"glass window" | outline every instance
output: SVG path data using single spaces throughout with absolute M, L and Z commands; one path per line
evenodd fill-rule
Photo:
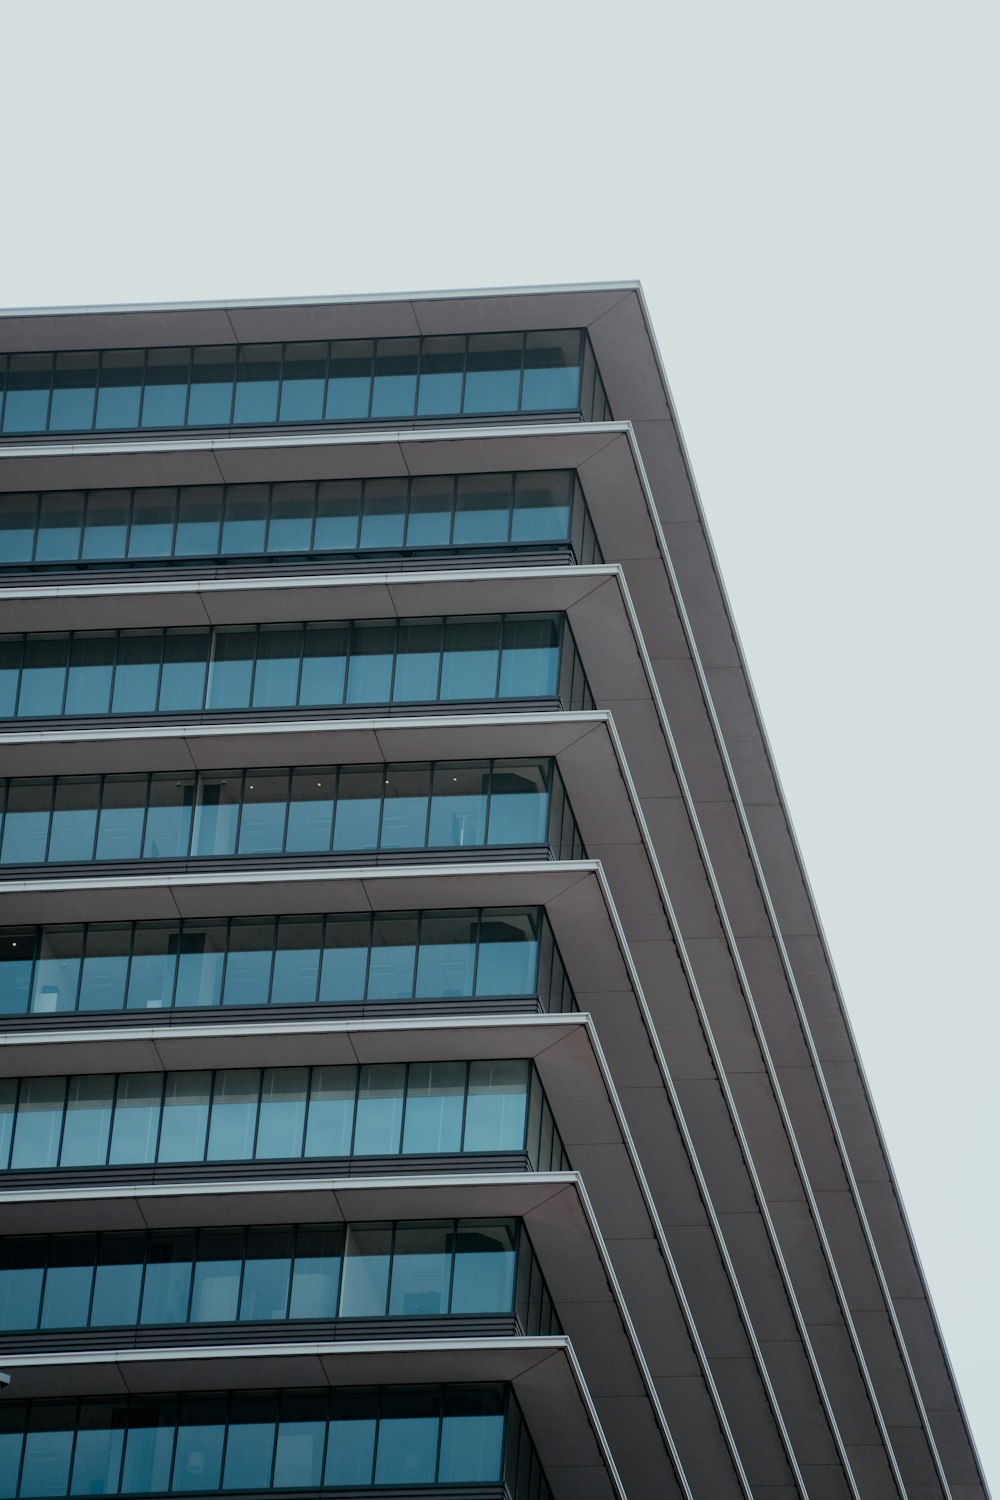
M 358 624 L 352 628 L 351 653 L 348 666 L 346 703 L 375 703 L 388 702 L 390 698 L 397 630 L 393 624 Z
M 99 778 L 61 778 L 57 779 L 47 860 L 51 862 L 77 862 L 88 861 L 93 858 L 97 819 L 99 786 Z
M 144 350 L 104 351 L 102 356 L 95 425 L 97 429 L 122 429 L 136 427 L 138 423 L 145 357 Z
M 0 718 L 13 718 L 15 714 L 23 654 L 24 638 L 18 634 L 9 636 L 0 636 Z
M 52 373 L 52 354 L 27 353 L 11 355 L 7 374 L 6 393 L 3 415 L 3 431 L 7 433 L 40 432 L 46 429 Z
M 3 838 L 0 860 L 3 864 L 38 863 L 44 861 L 46 851 L 54 784 L 51 779 L 16 781 L 8 785 L 7 804 L 3 827 Z
M 142 1405 L 131 1403 L 121 1481 L 121 1493 L 159 1493 L 168 1490 L 174 1442 L 175 1404 L 171 1398 L 146 1398 Z
M 341 1262 L 344 1248 L 344 1232 L 341 1228 L 302 1228 L 297 1233 L 288 1317 L 306 1319 L 331 1319 L 337 1316 Z
M 245 1250 L 244 1230 L 202 1230 L 198 1236 L 197 1259 L 194 1265 L 190 1317 L 192 1323 L 214 1323 L 233 1322 L 237 1318 L 240 1286 Z
M 460 413 L 465 359 L 465 336 L 442 336 L 424 339 L 422 344 L 418 409 L 418 415 L 423 417 L 444 414 Z
M 21 1083 L 15 1125 L 11 1165 L 12 1170 L 57 1166 L 66 1090 L 66 1079 L 61 1077 L 24 1079 Z
M 461 1151 L 462 1147 L 462 1121 L 465 1099 L 466 1066 L 463 1062 L 413 1063 L 409 1072 L 403 1140 L 403 1154 L 426 1154 Z
M 454 1242 L 455 1256 L 450 1309 L 453 1314 L 510 1312 L 513 1304 L 516 1261 L 513 1225 L 509 1220 L 493 1223 L 467 1220 L 458 1222 Z
M 285 348 L 279 419 L 284 422 L 310 422 L 322 419 L 326 385 L 328 346 L 325 342 L 288 344 Z
M 98 357 L 95 353 L 62 352 L 56 355 L 52 395 L 48 425 L 49 431 L 73 431 L 88 430 L 93 426 Z
M 523 343 L 523 334 L 500 333 L 472 336 L 469 340 L 463 410 L 465 414 L 484 412 L 508 412 L 517 410 L 520 386 Z
M 144 395 L 142 406 L 142 427 L 180 427 L 184 425 L 190 372 L 190 348 L 169 348 L 165 349 L 150 349 L 148 353 Z
M 352 551 L 357 550 L 362 499 L 362 484 L 360 480 L 321 482 L 318 487 L 317 510 L 313 548 L 317 551 Z
M 181 630 L 171 629 L 166 631 L 163 646 L 163 663 L 161 671 L 158 704 L 158 712 L 200 711 L 204 707 L 207 663 L 211 640 L 210 630 Z
M 384 776 L 380 768 L 364 767 L 344 767 L 339 774 L 333 844 L 334 851 L 355 851 L 376 849 L 378 843 L 378 834 Z
M 440 694 L 441 701 L 464 701 L 495 698 L 499 652 L 499 621 L 495 617 L 482 619 L 469 618 L 453 619 L 446 623 Z
M 67 1111 L 60 1161 L 61 1166 L 103 1166 L 107 1160 L 109 1133 L 112 1121 L 112 1110 L 115 1093 L 115 1080 L 113 1075 L 76 1075 L 68 1080 Z
M 45 1261 L 46 1239 L 18 1238 L 0 1238 L 0 1330 L 5 1332 L 36 1328 L 38 1321 Z
M 35 967 L 31 1007 L 33 1013 L 42 1014 L 74 1010 L 81 966 L 83 933 L 81 928 L 56 928 L 44 931 L 39 942 L 38 957 Z
M 166 1231 L 151 1234 L 148 1239 L 140 1321 L 143 1325 L 176 1324 L 188 1321 L 192 1275 L 195 1252 L 195 1234 Z
M 24 640 L 24 652 L 18 710 L 18 717 L 57 717 L 62 712 L 66 681 L 67 658 L 71 641 L 68 635 L 45 635 L 28 635 Z
M 434 767 L 433 787 L 428 840 L 429 847 L 474 847 L 485 843 L 485 835 L 489 770 L 488 763 L 475 764 L 439 764 Z
M 503 1394 L 494 1387 L 480 1390 L 446 1390 L 441 1434 L 438 1478 L 439 1484 L 476 1483 L 500 1479 L 504 1428 Z M 518 1488 L 517 1494 L 527 1493 Z
M 307 1068 L 272 1068 L 264 1070 L 259 1121 L 255 1156 L 259 1159 L 297 1158 L 301 1156 L 309 1077 Z M 280 1316 L 284 1316 L 284 1305 Z
M 454 545 L 486 545 L 506 542 L 509 533 L 512 501 L 512 475 L 508 473 L 458 476 L 453 541 Z
M 372 419 L 413 416 L 415 403 L 419 352 L 419 339 L 379 339 L 376 346 L 374 380 L 371 414 Z
M 73 1460 L 73 1466 L 70 1495 L 100 1495 L 117 1493 L 124 1441 L 124 1430 L 119 1424 L 121 1407 L 113 1403 L 85 1402 L 81 1404 Z
M 476 981 L 476 994 L 482 996 L 531 994 L 535 992 L 538 943 L 534 919 L 528 914 L 521 915 L 484 911 L 482 915 Z
M 511 540 L 515 542 L 562 540 L 569 536 L 572 504 L 573 475 L 567 471 L 518 473 L 516 480 Z
M 368 418 L 374 346 L 372 340 L 334 342 L 331 348 L 325 415 L 328 420 L 344 421 Z
M 443 641 L 443 621 L 425 621 L 399 622 L 397 656 L 393 681 L 393 702 L 433 702 L 438 695 L 441 656 Z
M 272 1004 L 306 1004 L 315 1002 L 322 946 L 322 920 L 282 916 L 278 922 L 271 995 Z
M 436 1471 L 439 1424 L 440 1396 L 436 1390 L 384 1390 L 381 1405 L 375 1479 L 376 1484 L 416 1485 L 433 1483 Z
M 477 919 L 475 911 L 437 915 L 430 913 L 424 915 L 421 924 L 415 996 L 419 998 L 448 998 L 470 996 L 472 992 L 476 953 Z
M 522 1061 L 497 1060 L 472 1062 L 470 1066 L 464 1146 L 464 1151 L 511 1151 L 524 1149 L 527 1093 L 529 1064 Z
M 327 919 L 319 998 L 322 1003 L 361 1003 L 365 997 L 371 923 L 369 917 L 332 916 Z
M 343 1317 L 382 1317 L 386 1313 L 392 1239 L 392 1224 L 351 1225 L 347 1227 L 344 1253 L 343 1276 L 339 1314 Z
M 119 1075 L 114 1112 L 109 1160 L 110 1164 L 129 1163 L 147 1163 L 155 1160 L 163 1092 L 163 1075 L 135 1073 Z
M 106 776 L 103 785 L 95 856 L 97 860 L 132 860 L 140 857 L 147 796 L 147 776 Z
M 248 1006 L 267 1004 L 273 958 L 274 919 L 248 919 L 233 919 L 230 925 L 223 997 L 223 1004 Z
M 273 1475 L 273 1488 L 319 1488 L 322 1479 L 323 1459 L 327 1433 L 328 1403 L 326 1393 L 286 1391 L 282 1395 L 280 1422 L 278 1426 Z
M 0 497 L 0 559 L 7 565 L 30 561 L 33 557 L 38 503 L 37 496 L 32 493 L 10 493 Z
M 240 771 L 230 771 L 216 775 L 200 776 L 198 783 L 191 851 L 193 856 L 220 856 L 231 855 L 235 852 L 242 780 Z
M 560 646 L 560 618 L 552 615 L 505 617 L 503 628 L 503 650 L 500 674 L 500 697 L 507 698 L 555 697 L 558 689 Z
M 284 848 L 288 853 L 328 851 L 330 847 L 336 783 L 336 772 L 327 768 L 307 769 L 293 773 Z
M 39 523 L 35 560 L 41 562 L 75 560 L 79 554 L 84 500 L 82 492 L 71 491 L 41 495 Z
M 239 352 L 236 393 L 233 420 L 236 424 L 270 423 L 275 421 L 281 365 L 281 345 L 242 345 Z
M 267 549 L 269 553 L 304 551 L 311 548 L 315 506 L 315 485 L 310 483 L 279 483 L 272 487 L 270 517 L 267 538 Z
M 289 775 L 284 771 L 275 773 L 254 771 L 248 771 L 245 777 L 239 835 L 238 853 L 253 855 L 281 853 L 283 848 L 289 791 Z M 238 796 L 238 785 L 234 782 L 234 795 Z
M 420 849 L 425 846 L 426 838 L 429 775 L 427 766 L 392 765 L 385 768 L 385 773 L 381 778 L 384 797 L 380 841 L 381 849 L 406 848 Z
M 134 491 L 128 547 L 129 558 L 169 558 L 173 548 L 177 491 L 169 487 L 138 489 Z
M 106 1011 L 124 1008 L 130 954 L 131 928 L 125 925 L 107 926 L 91 924 L 87 934 L 78 1004 L 79 1010 L 94 1011 Z
M 194 349 L 187 420 L 187 426 L 224 426 L 230 423 L 233 396 L 234 374 L 236 350 L 231 347 L 204 347 Z
M 304 639 L 304 651 L 299 684 L 299 705 L 304 706 L 335 706 L 343 703 L 349 633 L 348 626 L 306 625 Z
M 150 782 L 150 803 L 145 819 L 145 831 L 142 837 L 142 859 L 169 859 L 186 855 L 190 837 L 190 822 L 195 794 L 195 778 L 191 775 L 176 775 L 169 772 L 165 775 L 154 775 Z
M 365 482 L 360 538 L 360 547 L 390 549 L 402 547 L 406 519 L 407 483 L 405 479 L 376 479 Z
M 29 995 L 34 956 L 35 934 L 31 928 L 19 929 L 7 929 L 0 933 L 0 1016 L 25 1014 L 29 1006 Z
M 435 1316 L 447 1313 L 452 1260 L 450 1247 L 452 1224 L 448 1222 L 436 1223 L 397 1224 L 394 1243 L 388 1315 L 414 1317 Z
M 580 401 L 580 375 L 582 338 L 579 329 L 541 332 L 529 332 L 526 337 L 524 377 L 521 404 L 521 411 L 577 409 Z
M 76 633 L 72 640 L 66 697 L 63 712 L 67 715 L 104 714 L 108 711 L 116 649 L 116 636 L 110 632 L 98 633 Z
M 81 555 L 85 559 L 120 559 L 125 558 L 131 500 L 131 492 L 127 490 L 94 490 L 87 495 L 86 518 Z
M 140 714 L 155 712 L 163 646 L 163 633 L 158 631 L 123 631 L 119 634 L 112 700 L 112 713 Z
M 343 1157 L 350 1154 L 357 1085 L 357 1069 L 349 1064 L 313 1068 L 312 1072 L 307 1123 L 305 1157 Z
M 127 1008 L 145 1010 L 170 1008 L 176 961 L 176 928 L 169 924 L 151 924 L 139 923 L 134 929 L 133 946 L 128 978 Z
M 171 1487 L 172 1493 L 196 1491 L 203 1494 L 218 1489 L 220 1483 L 227 1405 L 226 1396 L 200 1395 L 181 1397 Z
M 97 1241 L 94 1235 L 58 1235 L 50 1241 L 40 1324 L 42 1329 L 65 1329 L 86 1327 L 88 1322 Z
M 106 1234 L 101 1237 L 100 1251 L 95 1271 L 90 1326 L 95 1327 L 125 1326 L 137 1323 L 139 1318 L 139 1302 L 146 1252 L 146 1238 L 144 1234 Z
M 517 844 L 545 844 L 547 836 L 548 804 L 548 777 L 545 768 L 535 763 L 497 763 L 493 773 L 488 843 L 492 845 Z
M 252 1158 L 258 1110 L 261 1075 L 258 1069 L 230 1069 L 218 1073 L 215 1078 L 207 1156 L 207 1160 L 247 1160 Z
M 263 625 L 260 629 L 253 683 L 252 707 L 256 708 L 294 706 L 297 700 L 303 648 L 303 628 L 298 626 Z
M 258 1322 L 284 1320 L 287 1315 L 292 1259 L 293 1231 L 286 1228 L 250 1229 L 247 1236 L 247 1258 L 244 1271 L 239 1314 L 240 1320 Z M 275 1154 L 297 1155 L 301 1145 L 301 1124 L 299 1130 L 299 1145 L 295 1151 Z
M 447 546 L 451 539 L 455 481 L 449 477 L 416 477 L 411 482 L 406 537 L 407 547 L 434 547 Z
M 372 1482 L 376 1431 L 379 1408 L 378 1391 L 335 1391 L 332 1396 L 324 1478 L 325 1484 L 340 1486 L 358 1485 L 369 1486 Z
M 242 1393 L 233 1394 L 230 1411 L 230 1426 L 226 1445 L 222 1487 L 224 1491 L 246 1489 L 269 1489 L 275 1441 L 278 1398 L 276 1394 Z
M 25 1440 L 19 1489 L 21 1496 L 63 1495 L 67 1491 L 74 1434 L 75 1410 L 73 1406 L 57 1406 L 39 1405 L 30 1412 Z
M 269 488 L 265 483 L 228 486 L 225 493 L 225 506 L 221 550 L 224 555 L 263 553 L 268 515 Z
M 164 1092 L 164 1103 L 158 1155 L 160 1162 L 186 1162 L 201 1161 L 204 1156 L 212 1075 L 209 1071 L 167 1074 Z
M 225 922 L 190 923 L 185 922 L 178 941 L 177 976 L 174 1004 L 178 1007 L 195 1007 L 220 1004 L 222 979 L 227 945 L 227 930 Z
M 179 493 L 178 516 L 174 552 L 177 557 L 211 555 L 218 552 L 223 490 L 221 486 L 183 487 Z
M 402 1119 L 405 1065 L 400 1064 L 363 1065 L 359 1071 L 358 1100 L 353 1154 L 360 1156 L 369 1155 L 390 1155 L 399 1152 L 400 1128 Z
M 212 659 L 210 664 L 207 706 L 208 710 L 239 709 L 250 707 L 251 689 L 257 642 L 257 628 L 252 626 L 237 626 L 217 630 L 214 634 Z
M 406 1000 L 412 997 L 418 926 L 416 917 L 396 916 L 375 917 L 373 925 L 372 947 L 367 997 L 369 1001 Z
M 17 1079 L 0 1080 L 0 1169 L 7 1169 L 14 1124 L 14 1106 L 18 1088 Z

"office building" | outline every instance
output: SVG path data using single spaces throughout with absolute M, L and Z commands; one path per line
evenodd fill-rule
M 985 1488 L 863 1080 L 725 601 L 640 288 L 625 285 L 422 296 L 14 313 L 0 319 L 0 680 L 3 1075 L 0 1085 L 0 1358 L 12 1381 L 0 1400 L 0 1495 L 451 1495 L 459 1500 L 983 1497 Z

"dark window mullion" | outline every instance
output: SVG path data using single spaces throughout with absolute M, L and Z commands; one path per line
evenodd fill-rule
M 45 849 L 42 862 L 46 864 L 49 862 L 49 853 L 54 823 L 54 807 L 59 782 L 61 778 L 55 776 L 49 778 L 50 792 L 48 815 L 48 825 L 46 834 Z
M 465 1143 L 471 1076 L 471 1062 L 465 1061 L 465 1075 L 463 1095 L 463 1105 L 460 1138 L 460 1151 L 465 1152 Z
M 369 990 L 370 976 L 374 939 L 374 912 L 370 912 L 368 916 L 369 924 L 368 945 L 365 963 L 364 989 L 363 1000 L 367 1002 Z
M 479 907 L 476 913 L 476 938 L 470 996 L 475 997 L 477 993 L 478 975 L 479 962 L 482 937 L 483 907 Z
M 167 1074 L 164 1070 L 161 1074 L 160 1083 L 160 1100 L 153 1157 L 152 1161 L 154 1165 L 158 1162 L 160 1146 L 165 1116 L 165 1087 Z

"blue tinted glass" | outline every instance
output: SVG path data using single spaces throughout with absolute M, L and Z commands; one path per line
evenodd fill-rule
M 60 1160 L 62 1167 L 104 1165 L 107 1158 L 109 1135 L 115 1091 L 115 1078 L 110 1075 L 83 1075 L 70 1078 L 67 1093 L 67 1111 Z
M 442 701 L 486 699 L 495 697 L 499 651 L 499 620 L 494 618 L 485 620 L 463 619 L 450 621 L 445 628 L 444 651 L 441 678 L 440 696 Z
M 526 915 L 521 917 L 499 913 L 484 913 L 482 918 L 475 992 L 481 996 L 533 994 L 536 986 L 537 942 L 532 919 Z
M 119 559 L 125 557 L 131 495 L 128 490 L 109 490 L 105 491 L 91 491 L 87 499 L 86 521 L 81 556 L 87 559 Z
M 517 474 L 511 540 L 515 542 L 526 542 L 567 538 L 570 533 L 573 475 L 567 472 L 547 472 L 542 471 Z
M 411 417 L 414 411 L 419 353 L 419 339 L 380 340 L 376 344 L 374 382 L 371 411 L 371 418 Z
M 29 1418 L 29 1429 L 25 1437 L 19 1492 L 22 1497 L 65 1495 L 68 1486 L 76 1410 L 72 1406 L 52 1408 L 44 1406 L 36 1409 Z
M 384 778 L 381 770 L 367 767 L 343 768 L 339 776 L 333 844 L 334 850 L 369 850 L 377 847 L 380 810 Z
M 31 560 L 34 548 L 34 536 L 37 517 L 37 498 L 35 494 L 25 493 L 7 494 L 0 501 L 0 562 L 6 566 Z
M 9 433 L 44 431 L 46 426 L 52 375 L 52 356 L 48 354 L 13 354 L 10 358 L 3 415 L 3 431 Z
M 556 695 L 558 688 L 559 654 L 559 621 L 553 616 L 542 616 L 534 619 L 527 617 L 509 617 L 505 620 L 503 634 L 503 650 L 500 674 L 500 697 L 551 697 Z
M 162 632 L 123 631 L 119 636 L 112 700 L 112 713 L 152 713 L 156 707 L 163 642 Z
M 490 334 L 470 337 L 469 344 L 463 410 L 466 414 L 513 411 L 517 409 L 520 384 L 523 347 L 523 336 L 519 334 Z
M 409 1072 L 403 1142 L 403 1153 L 422 1154 L 459 1151 L 462 1147 L 462 1127 L 466 1074 L 466 1066 L 463 1062 L 413 1063 Z
M 140 1292 L 145 1258 L 145 1235 L 119 1235 L 102 1236 L 100 1256 L 95 1272 L 90 1321 L 91 1327 L 124 1326 L 138 1322 Z
M 284 421 L 315 421 L 322 418 L 326 385 L 328 347 L 326 343 L 286 344 L 280 402 L 279 420 Z
M 61 778 L 57 782 L 48 852 L 46 857 L 49 862 L 76 862 L 90 860 L 93 856 L 97 822 L 97 804 L 98 784 L 96 779 L 80 780 Z
M 222 1484 L 223 1490 L 255 1489 L 259 1490 L 269 1488 L 276 1431 L 277 1397 L 238 1394 L 233 1397 Z
M 327 1431 L 327 1405 L 325 1396 L 285 1392 L 282 1405 L 282 1420 L 278 1428 L 274 1465 L 273 1488 L 318 1488 L 322 1479 L 323 1460 Z
M 222 536 L 222 554 L 263 553 L 267 520 L 269 486 L 262 484 L 231 486 L 226 491 L 224 520 Z
M 129 961 L 131 929 L 125 926 L 111 927 L 91 926 L 88 931 L 82 969 L 78 1006 L 82 1010 L 104 1010 L 124 1008 Z
M 18 717 L 41 717 L 61 714 L 64 695 L 69 639 L 66 635 L 40 635 L 26 637 L 18 710 Z
M 429 775 L 426 767 L 391 766 L 382 778 L 384 798 L 380 843 L 382 849 L 424 847 L 426 837 Z
M 143 427 L 179 427 L 184 425 L 190 369 L 190 350 L 186 348 L 151 349 L 148 354 L 144 396 L 142 406 L 141 422 Z
M 0 935 L 0 1016 L 21 1014 L 27 1011 L 33 962 L 34 932 L 30 929 L 12 931 L 8 929 Z
M 309 550 L 312 540 L 315 499 L 315 488 L 314 484 L 286 483 L 272 486 L 271 509 L 267 538 L 267 551 L 271 553 Z
M 442 1425 L 439 1466 L 439 1484 L 488 1482 L 500 1479 L 504 1425 L 502 1394 L 494 1389 L 480 1392 L 468 1391 L 446 1391 L 444 1417 Z
M 190 1315 L 190 1321 L 215 1323 L 236 1321 L 238 1311 L 239 1291 L 244 1259 L 244 1233 L 240 1230 L 207 1230 L 200 1233 L 198 1239 L 197 1260 L 194 1267 Z
M 264 1070 L 255 1156 L 259 1159 L 298 1158 L 302 1152 L 308 1082 L 308 1068 L 280 1068 Z M 274 1317 L 280 1314 L 260 1311 L 259 1299 L 264 1296 L 260 1279 L 266 1276 L 268 1286 L 272 1284 L 275 1271 L 259 1269 L 258 1291 L 249 1311 L 241 1310 L 241 1317 Z M 287 1297 L 287 1282 L 290 1271 L 290 1243 L 284 1256 L 282 1307 L 280 1316 L 284 1316 L 284 1304 Z
M 360 547 L 365 548 L 398 548 L 403 544 L 407 496 L 406 480 L 384 480 L 369 480 L 365 486 L 360 538 Z
M 235 368 L 235 349 L 230 347 L 206 347 L 193 350 L 191 385 L 187 421 L 188 426 L 221 426 L 230 424 Z
M 226 944 L 226 927 L 224 923 L 185 923 L 179 942 L 176 988 L 174 1003 L 178 1008 L 220 1004 L 222 978 Z
M 405 1070 L 403 1064 L 380 1064 L 360 1067 L 359 1087 L 354 1147 L 354 1155 L 396 1154 L 399 1150 Z
M 384 1317 L 387 1303 L 392 1239 L 392 1226 L 388 1224 L 348 1225 L 344 1252 L 343 1275 L 339 1315 L 343 1317 Z
M 194 787 L 194 777 L 153 776 L 150 787 L 150 797 L 145 826 L 142 857 L 152 859 L 174 857 L 186 855 L 190 841 Z
M 444 1223 L 399 1224 L 395 1234 L 389 1305 L 389 1316 L 437 1316 L 447 1312 L 451 1262 L 449 1243 L 451 1236 L 451 1221 Z
M 325 415 L 328 420 L 354 420 L 368 418 L 374 347 L 372 341 L 334 342 L 331 347 L 329 374 Z
M 11 1169 L 57 1166 L 67 1081 L 63 1077 L 62 1078 L 25 1079 L 21 1083 L 11 1159 Z
M 207 1072 L 168 1073 L 165 1086 L 163 1115 L 158 1154 L 159 1162 L 203 1160 L 209 1108 L 211 1074 Z
M 53 789 L 53 783 L 49 780 L 16 782 L 9 785 L 0 861 L 4 864 L 34 863 L 44 861 L 47 842 Z
M 465 357 L 465 338 L 460 335 L 424 339 L 422 346 L 418 406 L 418 416 L 460 413 Z
M 266 854 L 281 853 L 283 846 L 288 800 L 288 774 L 284 772 L 274 774 L 249 771 L 246 776 L 243 795 L 243 805 L 240 819 L 239 850 L 240 854 Z
M 240 348 L 233 422 L 238 423 L 268 423 L 275 422 L 281 362 L 281 345 L 248 345 Z
M 72 1478 L 70 1488 L 70 1495 L 111 1495 L 117 1493 L 123 1448 L 124 1430 L 112 1424 L 117 1413 L 116 1408 L 87 1403 L 81 1408 L 80 1425 L 74 1451 Z
M 142 350 L 104 351 L 102 356 L 95 425 L 97 429 L 119 429 L 136 427 L 138 423 L 145 357 Z
M 173 987 L 176 958 L 176 929 L 169 926 L 147 926 L 139 923 L 135 930 L 128 980 L 127 1006 L 131 1009 L 161 1009 L 170 1007 Z
M 234 1069 L 216 1074 L 207 1155 L 208 1160 L 248 1160 L 252 1158 L 260 1089 L 260 1071 L 255 1069 Z
M 546 842 L 549 798 L 546 776 L 542 767 L 528 765 L 520 767 L 497 767 L 493 779 L 488 843 L 492 845 L 513 844 L 541 844 Z
M 377 1392 L 334 1392 L 324 1476 L 326 1485 L 370 1485 L 372 1481 L 378 1401 Z
M 337 1316 L 340 1271 L 344 1239 L 342 1229 L 299 1229 L 297 1238 L 288 1317 L 329 1319 Z
M 251 687 L 258 632 L 254 627 L 234 627 L 217 631 L 214 636 L 212 659 L 209 670 L 207 709 L 212 710 L 232 708 L 245 708 L 250 705 Z
M 322 1003 L 359 1002 L 364 999 L 369 950 L 370 924 L 368 917 L 330 917 L 327 921 L 319 998 Z
M 189 709 L 200 710 L 204 704 L 208 652 L 211 640 L 208 629 L 199 631 L 167 631 L 164 640 L 164 650 L 157 707 L 159 712 L 176 712 Z
M 524 1149 L 529 1064 L 519 1061 L 502 1060 L 470 1063 L 469 1083 L 464 1142 L 464 1151 L 509 1151 Z
M 96 854 L 97 860 L 125 860 L 140 858 L 147 792 L 147 778 L 143 776 L 121 777 L 110 776 L 105 779 L 99 818 Z
M 79 555 L 83 512 L 83 492 L 69 492 L 43 494 L 41 500 L 35 560 L 47 562 L 73 560 Z
M 79 633 L 74 636 L 72 644 L 64 713 L 68 715 L 81 714 L 102 714 L 108 711 L 117 638 L 110 633 L 88 635 Z
M 305 1150 L 306 1157 L 333 1157 L 344 1156 L 350 1153 L 357 1085 L 357 1070 L 352 1065 L 316 1067 L 312 1070 Z
M 428 847 L 470 847 L 485 843 L 488 775 L 487 765 L 445 765 L 435 766 L 428 838 Z
M 24 642 L 20 635 L 0 637 L 0 718 L 14 718 L 19 686 Z
M 50 431 L 89 430 L 93 423 L 94 415 L 98 357 L 93 353 L 61 353 L 56 356 L 52 398 L 48 425 Z
M 217 552 L 219 545 L 219 534 L 223 491 L 221 486 L 183 487 L 180 492 L 174 552 L 176 556 L 189 556 L 210 555 Z
M 474 912 L 443 915 L 425 914 L 421 924 L 416 986 L 416 997 L 459 997 L 471 995 L 476 953 L 477 918 Z
M 247 1259 L 244 1267 L 239 1316 L 241 1321 L 274 1322 L 286 1318 L 291 1272 L 293 1233 L 290 1229 L 251 1229 L 247 1237 Z M 287 1150 L 266 1153 L 273 1156 L 293 1154 Z M 300 1154 L 300 1144 L 293 1153 Z M 265 1077 L 265 1095 L 268 1082 Z M 301 1141 L 301 1123 L 298 1135 Z
M 452 514 L 454 506 L 454 481 L 448 478 L 418 478 L 411 481 L 406 538 L 406 546 L 447 546 L 451 537 Z
M 122 1494 L 162 1493 L 168 1489 L 174 1443 L 172 1403 L 154 1399 L 131 1411 L 121 1481 Z
M 383 917 L 375 919 L 367 998 L 371 1001 L 409 999 L 413 992 L 413 979 L 418 926 L 416 919 L 411 917 Z
M 299 704 L 303 706 L 320 705 L 338 705 L 343 702 L 349 633 L 349 628 L 345 626 L 310 625 L 305 628 L 304 653 L 299 684 Z
M 324 769 L 296 772 L 292 778 L 292 789 L 285 835 L 285 852 L 329 851 L 334 808 L 335 773 Z
M 274 928 L 273 920 L 233 920 L 230 928 L 223 997 L 223 1003 L 239 1005 L 260 1005 L 267 1002 L 273 958 Z
M 292 707 L 297 701 L 303 644 L 303 630 L 299 626 L 265 626 L 260 628 L 253 684 L 252 707 Z
M 38 957 L 35 970 L 31 1008 L 34 1013 L 48 1013 L 74 1009 L 80 971 L 82 947 L 82 928 L 55 928 L 43 932 L 38 947 Z
M 170 556 L 173 548 L 176 501 L 176 492 L 173 488 L 138 489 L 134 493 L 128 549 L 129 557 L 153 558 Z
M 508 536 L 512 498 L 512 475 L 507 473 L 460 476 L 457 485 L 456 505 L 453 540 L 455 545 L 484 545 L 505 542 Z
M 155 1074 L 123 1074 L 118 1079 L 109 1158 L 110 1164 L 129 1163 L 147 1163 L 155 1160 L 162 1099 L 163 1077 Z
M 43 1276 L 46 1241 L 42 1239 L 11 1238 L 0 1241 L 0 1328 L 3 1332 L 35 1328 L 38 1322 Z
M 315 1001 L 322 944 L 322 924 L 320 920 L 281 918 L 279 922 L 272 983 L 271 1003 L 306 1004 Z
M 355 550 L 358 545 L 359 522 L 362 500 L 362 484 L 360 480 L 322 482 L 318 487 L 316 524 L 313 544 L 314 550 Z
M 580 367 L 582 339 L 579 330 L 562 330 L 549 332 L 529 332 L 526 337 L 524 377 L 521 404 L 522 411 L 570 409 L 578 408 L 580 397 Z
M 77 1328 L 87 1326 L 93 1276 L 93 1264 L 96 1253 L 96 1238 L 92 1236 L 58 1236 L 50 1245 L 40 1324 L 42 1328 Z
M 415 1390 L 383 1392 L 378 1437 L 375 1484 L 430 1484 L 435 1478 L 439 1429 L 440 1398 L 436 1392 Z
M 393 702 L 432 702 L 438 697 L 440 667 L 443 638 L 443 624 L 438 621 L 420 621 L 411 623 L 400 622 L 397 653 L 393 683 Z
M 225 1397 L 198 1396 L 185 1398 L 181 1404 L 180 1421 L 177 1430 L 171 1489 L 173 1493 L 198 1491 L 203 1494 L 218 1488 L 220 1483 L 227 1401 Z
M 468 1222 L 459 1224 L 455 1240 L 455 1256 L 450 1309 L 452 1313 L 488 1313 L 510 1311 L 513 1305 L 514 1281 L 516 1263 L 512 1226 L 508 1223 L 493 1224 Z
M 350 661 L 348 666 L 346 703 L 381 703 L 390 701 L 393 663 L 396 643 L 396 625 L 355 625 L 352 632 Z

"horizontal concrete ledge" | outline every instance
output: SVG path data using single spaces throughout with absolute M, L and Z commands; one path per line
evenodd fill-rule
M 556 1338 L 402 1341 L 257 1346 L 62 1353 L 49 1359 L 35 1355 L 12 1355 L 5 1359 L 17 1397 L 148 1394 L 183 1389 L 259 1389 L 454 1382 L 501 1381 L 512 1385 L 556 1500 L 577 1500 L 581 1494 L 599 1500 L 626 1500 L 595 1408 L 568 1339 Z

